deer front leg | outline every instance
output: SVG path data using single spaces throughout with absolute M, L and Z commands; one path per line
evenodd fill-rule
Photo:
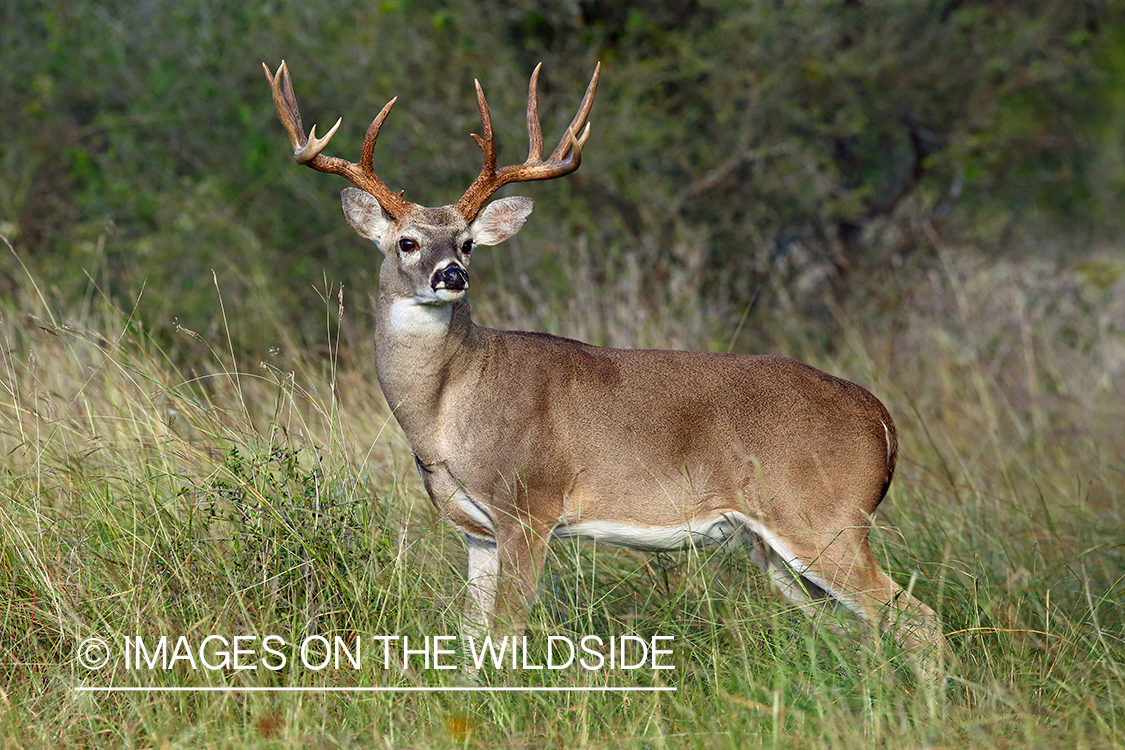
M 468 553 L 468 594 L 464 611 L 463 646 L 467 653 L 482 649 L 485 636 L 520 635 L 526 626 L 526 616 L 536 589 L 546 552 L 546 535 L 530 533 L 521 528 L 500 536 L 500 543 L 483 540 L 466 534 Z M 471 682 L 478 678 L 477 667 L 466 663 L 464 675 Z M 473 640 L 475 647 L 469 645 L 469 637 Z
M 526 614 L 531 605 L 545 559 L 548 530 L 536 532 L 521 525 L 502 534 L 499 542 L 493 542 L 466 535 L 468 554 L 467 586 L 468 594 L 464 610 L 465 632 L 479 641 L 495 627 L 504 634 L 520 634 L 526 626 Z
M 466 534 L 466 540 L 468 551 L 468 571 L 467 575 L 468 595 L 464 611 L 465 635 L 471 636 L 478 642 L 489 632 L 495 607 L 499 569 L 498 544 Z
M 498 530 L 497 552 L 499 560 L 499 568 L 496 582 L 493 626 L 497 635 L 521 635 L 526 626 L 528 611 L 532 605 L 545 559 L 550 529 L 519 523 Z

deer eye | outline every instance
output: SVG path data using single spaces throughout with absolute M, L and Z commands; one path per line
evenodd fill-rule
M 410 253 L 416 251 L 418 247 L 417 243 L 413 240 L 408 238 L 401 238 L 399 242 L 400 250 L 404 253 Z
M 465 241 L 462 246 L 461 250 L 464 255 L 468 255 L 472 252 L 473 244 L 472 239 Z

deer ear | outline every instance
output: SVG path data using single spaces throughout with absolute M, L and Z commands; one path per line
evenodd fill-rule
M 341 191 L 342 210 L 348 224 L 360 235 L 378 244 L 387 231 L 395 221 L 383 211 L 376 198 L 364 191 L 354 188 L 346 188 Z
M 522 195 L 495 200 L 486 206 L 470 226 L 470 232 L 475 244 L 483 246 L 495 245 L 509 238 L 518 232 L 532 211 L 533 200 Z

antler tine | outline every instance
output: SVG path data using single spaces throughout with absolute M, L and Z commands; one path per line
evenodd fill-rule
M 526 118 L 530 144 L 528 161 L 537 161 L 541 160 L 543 149 L 543 142 L 541 128 L 537 110 L 537 82 L 542 63 L 540 62 L 534 69 L 529 85 L 527 113 Z
M 340 175 L 374 197 L 386 213 L 398 220 L 407 210 L 407 203 L 401 196 L 391 191 L 374 172 L 372 161 L 375 143 L 380 129 L 397 98 L 391 100 L 373 121 L 365 135 L 360 165 L 320 153 L 336 132 L 342 122 L 339 118 L 325 136 L 317 138 L 314 125 L 306 137 L 286 64 L 283 60 L 276 73 L 271 75 L 269 68 L 263 62 L 263 68 L 271 87 L 274 103 L 280 120 L 290 139 L 297 162 L 322 172 Z
M 283 59 L 276 74 L 272 74 L 268 66 L 263 61 L 262 66 L 267 79 L 271 87 L 273 101 L 280 120 L 288 135 L 295 152 L 299 151 L 307 142 L 304 134 L 299 111 L 297 109 L 285 61 Z
M 587 120 L 592 107 L 600 75 L 600 61 L 596 67 L 575 117 L 568 127 L 566 132 L 576 136 L 580 131 L 584 131 L 582 135 L 578 140 L 578 149 L 580 150 L 589 134 L 589 125 Z M 552 154 L 550 161 L 565 158 L 566 153 L 569 149 L 571 139 L 564 136 Z
M 457 207 L 469 222 L 473 220 L 493 193 L 507 183 L 544 180 L 560 177 L 575 171 L 581 163 L 581 150 L 589 136 L 590 126 L 587 120 L 591 110 L 600 72 L 600 62 L 596 68 L 577 113 L 565 132 L 559 144 L 547 161 L 542 161 L 543 141 L 537 109 L 537 82 L 541 64 L 536 66 L 529 85 L 527 112 L 527 123 L 529 138 L 529 157 L 524 163 L 496 169 L 495 146 L 490 116 L 479 81 L 477 85 L 478 100 L 485 137 L 472 136 L 483 150 L 484 162 L 481 172 L 458 202 Z
M 361 153 L 360 167 L 372 177 L 376 177 L 373 164 L 374 147 L 381 127 L 397 100 L 397 96 L 389 101 L 371 123 L 366 133 Z M 326 140 L 331 134 L 325 137 Z
M 480 177 L 490 174 L 496 169 L 496 155 L 494 135 L 490 113 L 482 88 L 478 80 L 474 79 L 482 127 L 483 137 L 474 134 L 470 136 L 475 140 L 482 150 L 484 163 Z
M 305 164 L 313 160 L 323 149 L 334 135 L 342 122 L 341 117 L 323 138 L 316 138 L 315 124 L 306 138 L 286 64 L 283 60 L 276 75 L 272 75 L 263 62 L 263 68 L 270 83 L 274 101 L 279 117 L 289 136 L 297 163 Z

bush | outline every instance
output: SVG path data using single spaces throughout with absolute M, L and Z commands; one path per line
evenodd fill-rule
M 565 280 L 549 281 L 556 257 L 585 242 L 596 281 L 609 285 L 638 272 L 645 278 L 644 307 L 703 305 L 709 325 L 736 320 L 749 301 L 772 307 L 768 275 L 781 270 L 803 309 L 819 300 L 827 283 L 841 300 L 865 271 L 922 245 L 922 227 L 995 239 L 1050 222 L 1108 220 L 1123 183 L 1120 141 L 1123 41 L 1117 3 L 848 1 L 744 6 L 736 2 L 548 3 L 512 0 L 479 6 L 338 0 L 310 5 L 286 1 L 262 5 L 146 2 L 64 6 L 40 1 L 3 11 L 0 52 L 0 119 L 8 145 L 0 162 L 0 227 L 29 253 L 58 296 L 77 300 L 96 285 L 147 317 L 205 332 L 217 322 L 210 270 L 215 269 L 237 323 L 236 340 L 260 349 L 269 314 L 307 323 L 322 277 L 373 290 L 379 256 L 339 222 L 334 181 L 294 167 L 259 68 L 288 58 L 307 123 L 345 119 L 330 149 L 353 160 L 368 120 L 393 93 L 403 95 L 376 153 L 376 168 L 388 183 L 425 205 L 453 202 L 479 167 L 479 153 L 465 135 L 477 127 L 471 78 L 480 77 L 493 107 L 503 161 L 523 160 L 522 110 L 527 74 L 542 60 L 541 108 L 548 139 L 559 136 L 597 59 L 606 64 L 586 160 L 579 173 L 556 184 L 519 188 L 544 199 L 519 248 L 516 270 L 538 268 L 534 295 L 515 294 L 521 309 L 575 293 Z M 255 285 L 277 291 L 286 304 L 270 312 L 248 297 Z M 508 260 L 483 255 L 480 274 L 488 279 Z

